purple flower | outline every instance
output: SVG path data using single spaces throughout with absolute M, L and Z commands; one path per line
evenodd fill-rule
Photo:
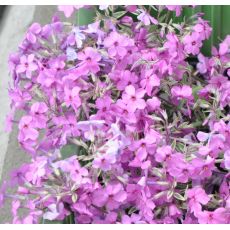
M 69 61 L 73 61 L 77 59 L 77 54 L 74 48 L 70 47 L 67 47 L 66 52 L 68 62 Z
M 126 215 L 123 215 L 122 218 L 122 224 L 145 224 L 146 222 L 140 219 L 142 219 L 142 216 L 134 213 L 130 216 Z
M 209 201 L 210 199 L 203 189 L 199 187 L 194 187 L 194 188 L 187 190 L 187 195 L 189 202 L 188 200 L 188 205 L 192 213 L 193 212 L 196 216 L 201 210 L 201 204 L 206 205 Z
M 194 31 L 198 33 L 199 33 L 201 39 L 203 40 L 208 39 L 211 34 L 212 30 L 212 28 L 208 25 L 208 21 L 203 20 L 202 18 L 198 18 L 198 22 L 193 28 Z
M 183 40 L 183 41 L 185 48 L 184 47 L 186 53 L 195 55 L 199 54 L 201 46 L 202 46 L 202 41 L 199 33 L 195 32 L 194 32 L 190 35 L 186 35 Z
M 155 157 L 155 159 L 156 161 L 161 163 L 165 161 L 170 159 L 172 154 L 172 150 L 171 146 L 162 146 L 164 147 L 159 147 L 156 152 Z
M 24 73 L 26 74 L 27 78 L 31 78 L 32 74 L 33 71 L 37 70 L 38 66 L 34 63 L 34 56 L 35 55 L 31 54 L 27 56 L 22 56 L 20 59 L 20 63 L 16 68 L 16 72 L 17 74 Z
M 79 9 L 85 6 L 83 5 L 59 5 L 58 8 L 58 10 L 64 12 L 65 17 L 69 18 L 73 13 L 75 10 L 75 9 Z
M 48 110 L 48 109 L 47 105 L 43 102 L 38 102 L 34 103 L 31 107 L 31 114 L 33 117 L 33 122 L 35 122 L 34 126 L 41 129 L 46 127 L 47 117 L 46 118 L 46 113 Z
M 80 93 L 81 88 L 80 88 L 76 86 L 75 88 L 74 86 L 74 88 L 70 90 L 69 88 L 65 88 L 65 94 L 64 98 L 66 106 L 69 107 L 71 105 L 74 109 L 75 110 L 81 106 L 81 100 L 79 96 L 79 91 Z
M 105 37 L 104 44 L 107 49 L 108 47 L 108 52 L 111 57 L 114 57 L 118 55 L 121 59 L 122 58 L 127 54 L 127 47 L 132 46 L 133 46 L 133 41 L 128 38 L 128 37 L 121 35 L 118 33 L 114 31 L 113 32 L 112 31 L 106 39 Z
M 36 130 L 34 125 L 32 116 L 23 116 L 20 121 L 19 124 L 19 132 L 20 130 L 19 136 L 19 140 L 24 141 L 31 140 L 33 141 L 37 139 L 39 135 L 39 132 Z
M 82 60 L 81 61 L 79 64 L 79 66 L 84 73 L 87 74 L 89 72 L 96 73 L 100 70 L 99 63 L 98 63 L 101 59 L 101 55 L 94 49 L 90 47 L 86 47 L 83 52 L 78 53 L 78 60 Z
M 182 10 L 182 6 L 174 5 L 166 5 L 166 8 L 171 11 L 175 11 L 176 13 L 177 18 L 179 16 L 180 16 Z
M 145 89 L 148 96 L 151 96 L 152 94 L 152 93 L 153 88 L 159 87 L 160 85 L 160 79 L 156 76 L 158 75 L 154 74 L 152 70 L 147 70 L 144 75 L 144 76 L 141 81 L 140 83 L 141 87 Z
M 224 153 L 225 165 L 226 169 L 230 169 L 230 150 L 228 150 Z
M 122 96 L 123 100 L 127 103 L 128 106 L 133 108 L 134 112 L 137 109 L 144 109 L 146 106 L 145 100 L 141 98 L 143 98 L 146 92 L 144 91 L 146 90 L 140 89 L 136 90 L 133 85 L 130 85 L 125 88 L 125 92 Z
M 192 89 L 191 87 L 187 85 L 182 85 L 184 86 L 173 86 L 171 90 L 172 96 L 177 100 L 185 99 L 190 100 L 193 98 L 192 93 Z
M 33 44 L 35 44 L 37 40 L 38 35 L 39 35 L 42 30 L 42 29 L 41 25 L 37 23 L 33 23 L 30 27 L 26 35 L 27 40 L 31 42 Z
M 156 25 L 158 24 L 158 21 L 153 17 L 148 14 L 148 12 L 144 11 L 146 10 L 140 9 L 140 13 L 141 12 L 138 16 L 137 19 L 144 23 L 144 25 L 150 25 L 152 23 Z
M 157 97 L 153 97 L 147 100 L 147 107 L 150 112 L 158 110 L 160 108 L 161 102 Z
M 105 155 L 100 155 L 100 156 L 95 158 L 93 162 L 93 167 L 96 168 L 101 169 L 103 171 L 107 171 L 111 170 L 112 166 L 116 161 L 116 156 L 111 154 L 103 154 Z
M 93 202 L 96 206 L 101 207 L 103 207 L 104 205 L 109 209 L 107 210 L 112 210 L 116 209 L 125 201 L 127 197 L 127 193 L 123 190 L 123 188 L 121 184 L 108 184 L 105 189 L 102 190 L 102 189 L 95 191 L 93 195 Z
M 199 224 L 227 224 L 230 216 L 226 209 L 221 207 L 222 208 L 217 208 L 216 210 L 212 211 L 206 211 L 206 210 L 198 212 L 197 216 Z
M 54 220 L 58 218 L 61 213 L 62 215 L 64 207 L 63 203 L 58 203 L 60 204 L 50 204 L 48 207 L 48 211 L 44 213 L 43 218 L 49 220 Z

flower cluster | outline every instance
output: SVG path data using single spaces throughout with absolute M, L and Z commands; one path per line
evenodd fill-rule
M 229 110 L 230 98 L 229 64 L 230 58 L 230 39 L 229 35 L 220 45 L 218 50 L 214 47 L 211 59 L 201 54 L 200 49 L 204 40 L 210 36 L 212 30 L 207 22 L 198 14 L 194 16 L 192 23 L 171 23 L 167 16 L 174 10 L 178 17 L 182 10 L 182 6 L 118 6 L 99 6 L 96 22 L 87 26 L 77 27 L 69 23 L 60 22 L 58 18 L 54 16 L 52 23 L 44 26 L 34 23 L 28 30 L 17 52 L 9 57 L 9 67 L 14 82 L 9 90 L 12 111 L 7 118 L 7 129 L 10 130 L 13 123 L 18 125 L 18 140 L 22 148 L 31 155 L 31 162 L 23 165 L 12 173 L 12 178 L 8 186 L 17 186 L 17 195 L 7 193 L 7 183 L 1 187 L 0 204 L 8 197 L 13 199 L 12 204 L 13 223 L 38 223 L 41 219 L 53 221 L 69 221 L 77 223 L 230 223 L 230 122 Z M 58 7 L 68 16 L 81 6 Z M 71 145 L 72 156 L 66 157 L 62 150 Z M 27 209 L 29 213 L 22 219 L 18 213 L 20 208 Z M 21 110 L 23 115 L 19 120 L 14 119 L 14 112 Z M 198 60 L 195 66 L 190 63 L 192 55 L 198 55 Z

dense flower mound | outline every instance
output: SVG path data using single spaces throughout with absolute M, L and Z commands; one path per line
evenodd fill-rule
M 41 220 L 70 220 L 75 223 L 230 223 L 230 173 L 230 125 L 229 121 L 230 89 L 230 36 L 221 42 L 218 49 L 213 47 L 212 57 L 205 57 L 200 50 L 204 41 L 209 38 L 212 30 L 207 22 L 198 14 L 187 20 L 180 23 L 173 23 L 169 16 L 174 10 L 178 17 L 183 9 L 179 6 L 121 6 L 117 7 L 99 6 L 96 22 L 87 26 L 77 26 L 61 22 L 54 16 L 52 23 L 44 26 L 35 23 L 29 28 L 19 50 L 8 59 L 13 82 L 9 90 L 12 111 L 7 118 L 7 129 L 10 130 L 13 122 L 18 125 L 18 140 L 22 148 L 31 155 L 32 160 L 13 172 L 11 180 L 1 187 L 0 204 L 7 198 L 12 198 L 13 223 L 37 223 Z M 77 147 L 67 159 L 61 150 L 70 144 Z M 68 17 L 81 6 L 60 7 Z M 7 186 L 17 186 L 17 194 L 11 194 L 7 192 Z M 14 111 L 21 111 L 22 116 L 18 120 L 14 119 Z M 20 216 L 20 208 L 28 211 L 25 217 Z M 192 61 L 197 56 L 197 63 Z

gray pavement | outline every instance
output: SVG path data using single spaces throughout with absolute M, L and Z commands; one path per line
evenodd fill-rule
M 57 6 L 11 6 L 7 8 L 7 9 L 0 27 L 0 182 L 8 178 L 9 178 L 9 173 L 14 169 L 15 169 L 23 163 L 29 160 L 29 156 L 22 151 L 17 142 L 17 127 L 15 124 L 11 133 L 7 133 L 4 131 L 5 119 L 6 116 L 10 110 L 10 101 L 8 95 L 8 82 L 10 81 L 10 77 L 8 71 L 8 63 L 7 63 L 9 54 L 16 51 L 18 46 L 22 40 L 28 27 L 34 22 L 38 22 L 44 25 L 45 24 L 50 22 L 53 15 L 57 8 Z M 4 207 L 0 209 L 0 224 L 2 223 L 11 222 L 10 208 L 10 204 L 11 203 L 7 202 Z M 70 18 L 69 21 L 74 21 L 76 18 Z M 17 112 L 16 117 L 21 116 Z

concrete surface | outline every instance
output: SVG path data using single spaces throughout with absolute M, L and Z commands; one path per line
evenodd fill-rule
M 8 146 L 10 134 L 4 131 L 5 121 L 6 116 L 10 110 L 10 101 L 8 95 L 8 82 L 11 80 L 9 75 L 8 68 L 8 58 L 9 54 L 17 50 L 17 47 L 21 40 L 23 39 L 25 31 L 32 21 L 35 10 L 35 6 L 21 6 L 20 9 L 16 6 L 9 6 L 6 10 L 3 20 L 1 24 L 0 39 L 0 71 L 1 69 L 0 76 L 0 103 L 1 107 L 0 114 L 0 176 L 3 169 L 3 165 Z M 16 140 L 12 141 L 15 142 Z
M 29 156 L 21 150 L 17 142 L 17 136 L 18 130 L 15 124 L 12 131 L 10 134 L 5 132 L 4 129 L 5 118 L 10 109 L 10 102 L 7 89 L 10 78 L 8 71 L 8 63 L 7 63 L 9 54 L 16 51 L 19 44 L 22 40 L 28 27 L 34 22 L 38 22 L 44 25 L 45 24 L 50 22 L 53 15 L 57 8 L 56 6 L 9 6 L 7 9 L 0 27 L 0 96 L 0 107 L 1 105 L 0 114 L 0 185 L 2 180 L 9 179 L 9 175 L 12 170 L 15 169 L 23 163 L 29 160 Z M 11 222 L 10 205 L 8 201 L 4 207 L 0 209 L 0 224 L 3 223 Z M 20 114 L 16 113 L 16 117 L 20 117 Z M 70 18 L 69 21 L 74 21 L 74 18 Z

